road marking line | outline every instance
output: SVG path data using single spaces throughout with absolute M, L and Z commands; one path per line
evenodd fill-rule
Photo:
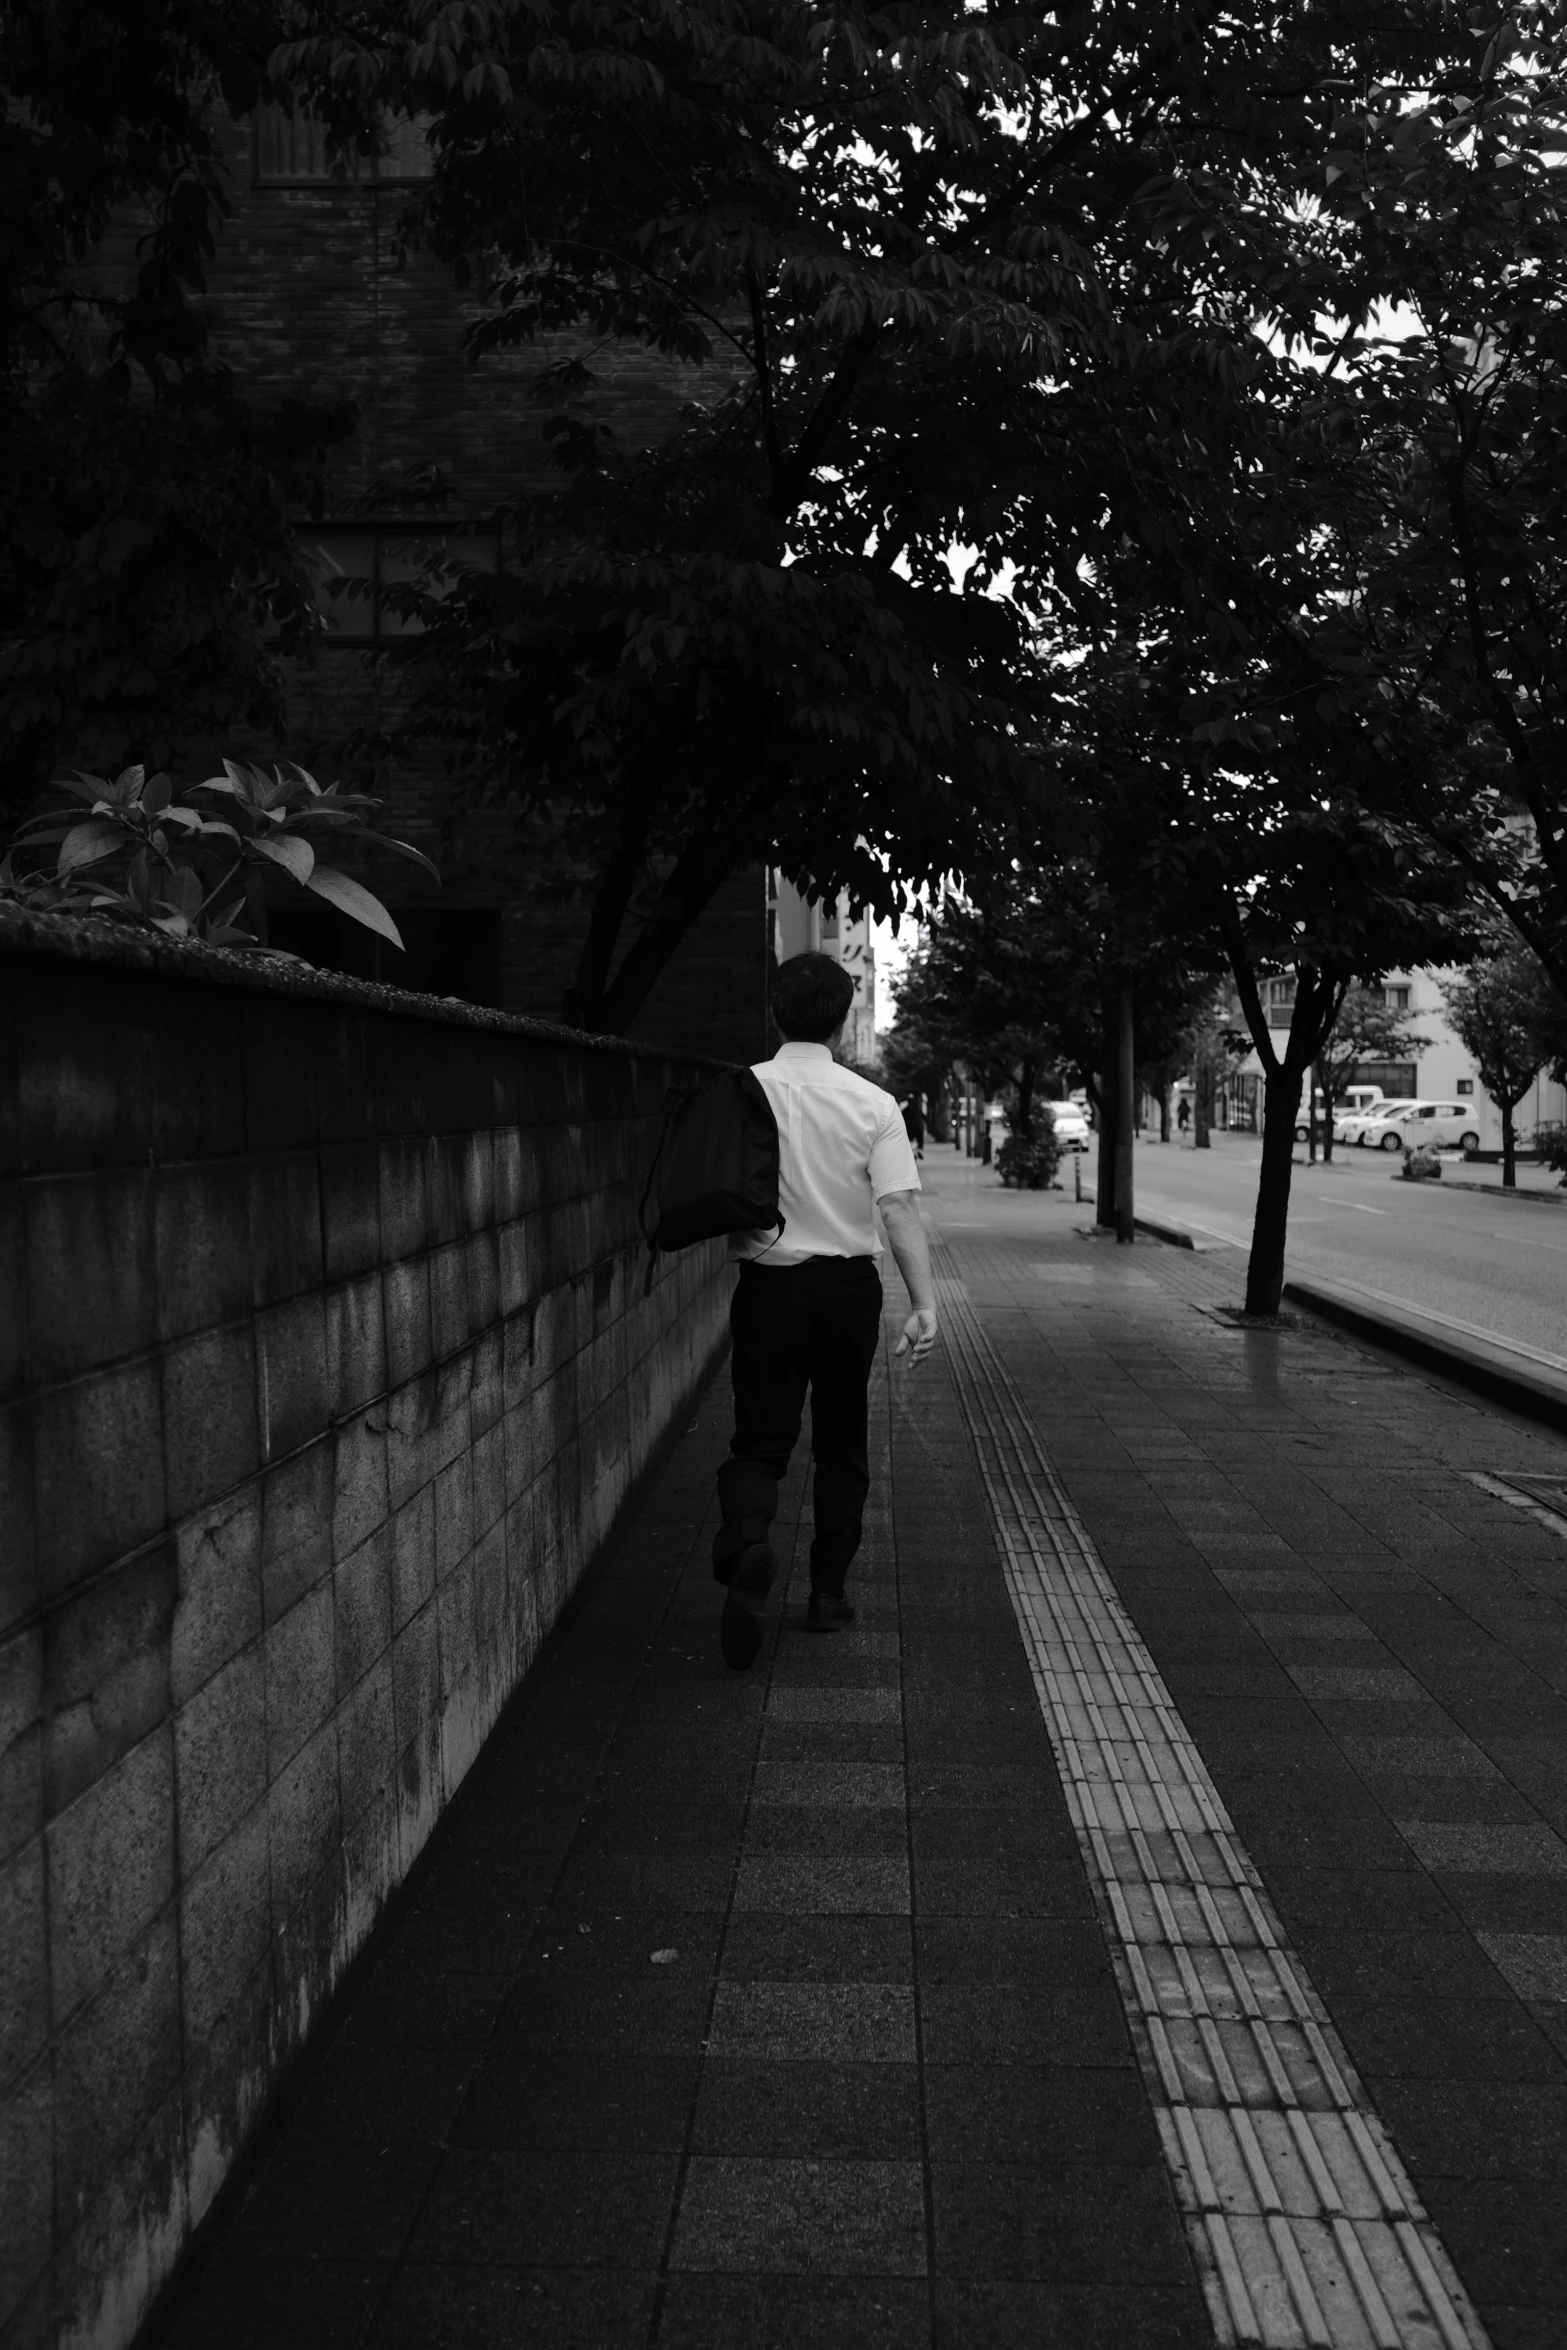
M 1340 1208 L 1378 1215 L 1391 1214 L 1389 1210 L 1372 1207 L 1364 1204 L 1345 1200 L 1336 1199 L 1329 1195 L 1315 1195 L 1320 1200 Z
M 973 1440 L 1010 1591 L 1076 1833 L 1097 1888 L 1128 2020 L 1219 2342 L 1274 2350 L 1486 2350 L 1487 2338 L 1273 1910 L 1197 1751 L 1041 1444 L 1021 1395 L 987 1338 L 963 1283 L 942 1268 L 938 1277 L 959 1398 Z

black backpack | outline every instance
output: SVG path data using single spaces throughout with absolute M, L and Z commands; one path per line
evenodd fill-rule
M 776 1118 L 766 1092 L 750 1068 L 726 1070 L 699 1088 L 671 1089 L 664 1126 L 642 1199 L 638 1221 L 649 1252 L 644 1294 L 651 1289 L 657 1255 L 730 1233 L 775 1226 L 781 1238 L 785 1221 L 778 1204 L 780 1148 Z

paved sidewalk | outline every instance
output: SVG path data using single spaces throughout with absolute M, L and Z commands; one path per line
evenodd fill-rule
M 758 1670 L 739 1681 L 720 1666 L 706 1541 L 726 1397 L 716 1390 L 505 1720 L 383 1951 L 160 2340 L 168 2349 L 380 2345 L 978 2345 L 1161 2350 L 1219 2340 L 1238 2289 L 1220 2274 L 1228 2245 L 1249 2279 L 1261 2339 L 1308 2340 L 1286 2282 L 1294 2227 L 1334 2346 L 1377 2336 L 1321 2263 L 1357 2229 L 1374 2269 L 1402 2173 L 1430 2219 L 1437 2300 L 1449 2257 L 1456 2338 L 1524 2350 L 1567 2342 L 1567 1551 L 1567 1446 L 1318 1329 L 1244 1334 L 1209 1312 L 1239 1292 L 1241 1258 L 1079 1239 L 1068 1201 L 1000 1193 L 990 1177 L 933 1149 L 925 1165 L 950 1299 L 946 1351 L 916 1374 L 885 1364 L 876 1389 L 880 1459 L 851 1635 L 806 1637 L 800 1473 L 787 1496 L 790 1586 Z M 1354 2135 L 1388 2154 L 1381 2203 L 1339 2227 L 1226 2181 L 1223 2145 L 1331 2153 Z M 1251 2092 L 1196 1932 L 1137 1924 L 1189 1863 L 1241 2002 L 1294 1999 L 1256 2046 L 1319 2051 L 1305 2089 Z M 1030 1557 L 1041 1559 L 1039 1624 L 1024 1641 Z M 1393 2342 L 1441 2341 L 1395 2308 Z M 1088 1631 L 1061 1615 L 1073 1573 Z

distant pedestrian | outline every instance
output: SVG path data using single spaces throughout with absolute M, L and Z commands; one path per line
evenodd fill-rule
M 1188 1099 L 1183 1096 L 1178 1103 L 1177 1114 L 1177 1123 L 1179 1132 L 1184 1135 L 1189 1125 L 1191 1113 Z
M 906 1134 L 914 1150 L 916 1159 L 922 1159 L 925 1125 L 919 1094 L 910 1096 L 904 1107 L 903 1115 Z
M 775 1058 L 754 1068 L 776 1114 L 780 1141 L 779 1205 L 783 1230 L 736 1233 L 730 1251 L 741 1263 L 731 1311 L 735 1427 L 729 1454 L 717 1471 L 721 1524 L 713 1542 L 714 1577 L 728 1588 L 720 1625 L 721 1652 L 733 1670 L 747 1670 L 762 1645 L 764 1605 L 777 1568 L 769 1530 L 810 1391 L 814 1518 L 807 1629 L 830 1633 L 854 1620 L 855 1608 L 845 1595 L 847 1571 L 859 1546 L 869 1478 L 868 1384 L 881 1333 L 882 1291 L 874 1210 L 878 1206 L 912 1306 L 895 1350 L 919 1363 L 931 1351 L 938 1331 L 928 1245 L 917 1202 L 920 1184 L 906 1127 L 894 1097 L 832 1059 L 854 996 L 842 963 L 817 953 L 785 961 L 774 978 L 770 1001 L 781 1044 Z

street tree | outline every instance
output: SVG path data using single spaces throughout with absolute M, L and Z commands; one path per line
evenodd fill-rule
M 1238 1011 L 1231 986 L 1212 987 L 1197 1006 L 1184 1037 L 1182 1057 L 1191 1071 L 1193 1091 L 1193 1138 L 1195 1149 L 1211 1149 L 1211 1131 L 1217 1115 L 1218 1091 L 1243 1062 L 1250 1049 L 1250 1037 L 1243 1025 L 1237 1025 Z
M 1442 31 L 1347 8 L 1171 12 L 1146 0 L 999 15 L 962 6 L 848 5 L 829 19 L 771 0 L 539 1 L 432 9 L 425 0 L 306 0 L 277 70 L 340 138 L 369 137 L 388 114 L 429 118 L 436 171 L 405 221 L 481 295 L 474 356 L 532 345 L 562 479 L 558 498 L 512 519 L 516 559 L 501 578 L 466 583 L 422 648 L 425 724 L 446 741 L 459 778 L 514 802 L 590 913 L 568 1004 L 578 1021 L 622 1027 L 725 873 L 769 852 L 790 876 L 892 911 L 909 882 L 969 871 L 997 817 L 1040 799 L 1041 653 L 1052 617 L 1101 604 L 1094 567 L 1125 532 L 1224 604 L 1202 513 L 1225 488 L 1236 415 L 1282 367 L 1254 330 L 1263 309 L 1310 328 L 1337 260 L 1300 225 L 1346 75 L 1427 72 Z M 631 350 L 688 373 L 686 411 L 670 433 L 617 443 L 598 403 L 597 353 Z
M 1561 1058 L 1567 1014 L 1562 995 L 1541 962 L 1525 945 L 1503 934 L 1492 941 L 1497 951 L 1441 985 L 1449 1021 L 1475 1062 L 1483 1085 L 1496 1103 L 1502 1118 L 1503 1187 L 1516 1188 L 1515 1109 L 1546 1064 Z
M 971 1071 L 986 1092 L 1004 1098 L 1012 1131 L 1027 1139 L 1033 1134 L 1034 1106 L 1042 1079 L 1059 1067 L 1066 1054 L 1018 908 L 992 899 L 980 906 L 949 897 L 936 910 L 896 987 L 897 1017 L 886 1047 L 891 1068 L 922 1071 L 932 1091 L 959 1067 Z
M 1527 0 L 1515 8 L 1443 13 L 1448 29 L 1416 71 L 1345 76 L 1311 205 L 1311 238 L 1334 272 L 1319 317 L 1304 327 L 1279 312 L 1267 321 L 1277 347 L 1298 360 L 1299 396 L 1276 406 L 1276 459 L 1289 470 L 1291 493 L 1267 510 L 1296 516 L 1280 544 L 1247 515 L 1224 544 L 1238 628 L 1270 657 L 1226 662 L 1218 698 L 1228 719 L 1269 726 L 1287 708 L 1309 709 L 1351 762 L 1379 761 L 1381 800 L 1466 871 L 1475 890 L 1567 985 L 1567 560 L 1561 488 L 1567 473 L 1567 38 L 1559 9 Z
M 1301 793 L 1263 820 L 1248 791 L 1240 792 L 1225 821 L 1212 825 L 1198 851 L 1193 878 L 1208 903 L 1226 949 L 1241 1011 L 1264 1075 L 1262 1153 L 1245 1297 L 1248 1315 L 1275 1317 L 1282 1297 L 1295 1134 L 1304 1086 L 1333 1034 L 1354 984 L 1379 978 L 1383 970 L 1456 960 L 1463 951 L 1466 898 L 1461 876 L 1390 832 L 1349 788 L 1313 807 Z M 1280 973 L 1294 982 L 1288 1030 L 1273 1028 L 1264 999 L 1265 982 Z
M 1130 1219 L 1130 1116 L 1122 1117 L 1122 1076 L 1173 1058 L 1196 1004 L 1212 985 L 1211 971 L 1193 962 L 1189 947 L 1160 928 L 1151 909 L 1123 887 L 1108 823 L 1094 826 L 1095 849 L 1067 856 L 1036 834 L 989 860 L 963 899 L 950 898 L 939 908 L 899 990 L 893 1049 L 964 1063 L 1006 1099 L 1014 1133 L 1029 1138 L 1042 1085 L 1080 1080 L 1094 1106 L 1100 1139 L 1097 1220 L 1105 1226 Z M 1129 1013 L 1131 1033 L 1123 1053 L 1120 1027 Z

